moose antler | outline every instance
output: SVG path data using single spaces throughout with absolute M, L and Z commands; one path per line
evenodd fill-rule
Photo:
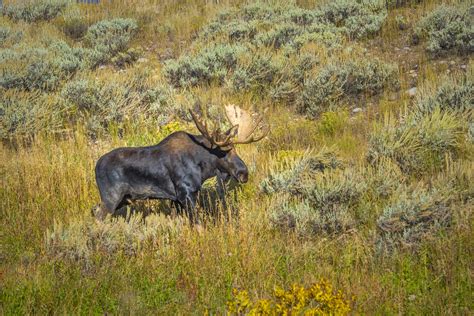
M 211 144 L 223 148 L 239 144 L 246 144 L 259 141 L 267 135 L 269 131 L 269 126 L 262 124 L 263 120 L 263 116 L 255 113 L 250 113 L 234 105 L 227 105 L 225 108 L 227 118 L 232 126 L 229 130 L 223 133 L 219 128 L 214 128 L 212 132 L 210 132 L 207 122 L 199 117 L 194 111 L 190 110 L 190 113 L 194 121 L 196 126 L 203 136 L 211 142 Z M 253 136 L 257 130 L 262 134 L 257 137 Z
M 232 144 L 246 144 L 259 141 L 260 140 L 267 136 L 269 132 L 269 128 L 268 124 L 263 124 L 263 116 L 259 114 L 246 111 L 235 105 L 230 104 L 225 106 L 225 110 L 227 118 L 233 126 L 238 126 L 237 138 Z M 256 131 L 260 131 L 260 135 L 256 137 L 255 136 Z M 265 109 L 264 112 L 265 113 L 267 109 Z
M 221 132 L 220 128 L 214 128 L 212 132 L 209 132 L 208 125 L 206 121 L 201 119 L 193 110 L 189 110 L 192 117 L 194 121 L 196 126 L 203 136 L 210 141 L 212 145 L 215 145 L 222 148 L 227 147 L 232 145 L 232 138 L 236 137 L 237 131 L 237 126 L 234 126 L 226 132 L 224 133 Z

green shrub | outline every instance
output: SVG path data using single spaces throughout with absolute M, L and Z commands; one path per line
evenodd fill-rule
M 303 235 L 334 234 L 342 233 L 355 226 L 355 220 L 352 210 L 358 202 L 366 186 L 360 174 L 352 169 L 341 170 L 335 169 L 323 172 L 313 173 L 304 177 L 296 184 L 297 189 L 295 193 L 302 199 L 302 202 L 287 202 L 276 208 L 271 217 L 273 224 L 281 229 L 288 230 L 293 230 L 299 234 Z
M 57 131 L 62 124 L 62 108 L 55 97 L 46 95 L 38 92 L 31 93 L 17 90 L 3 90 L 0 87 L 0 139 L 3 140 L 13 138 L 30 137 L 39 132 L 48 131 Z
M 277 49 L 283 46 L 292 42 L 298 36 L 303 33 L 303 29 L 297 25 L 293 23 L 284 23 L 282 24 L 277 24 L 276 27 L 269 31 L 264 33 L 260 33 L 255 40 L 258 46 L 262 45 L 267 46 L 271 46 Z
M 67 0 L 26 0 L 24 1 L 18 1 L 15 3 L 5 4 L 3 8 L 3 14 L 14 20 L 21 20 L 29 22 L 42 21 L 40 20 L 48 21 L 55 18 L 57 16 L 65 9 L 69 1 Z
M 320 121 L 318 123 L 318 128 L 321 133 L 328 135 L 335 135 L 339 131 L 343 129 L 347 122 L 349 116 L 347 111 L 340 111 L 336 112 L 330 111 L 322 114 Z
M 55 41 L 45 47 L 39 48 L 21 47 L 13 49 L 8 49 L 0 52 L 0 86 L 6 88 L 15 88 L 27 90 L 39 89 L 46 91 L 51 91 L 56 89 L 64 79 L 73 74 L 83 66 L 85 51 L 82 49 L 69 47 L 65 42 L 59 41 Z
M 403 192 L 392 201 L 383 211 L 377 222 L 378 230 L 376 245 L 379 251 L 389 251 L 399 247 L 410 248 L 416 248 L 422 242 L 433 237 L 441 229 L 449 226 L 452 221 L 452 211 L 449 206 L 449 202 L 442 192 L 420 188 L 416 188 L 409 192 Z
M 331 62 L 324 66 L 319 72 L 316 77 L 308 79 L 304 84 L 303 90 L 299 102 L 300 111 L 312 117 L 316 117 L 321 113 L 335 106 L 339 100 L 348 95 L 356 96 L 361 94 L 374 95 L 382 93 L 386 87 L 394 88 L 398 87 L 398 81 L 397 68 L 393 65 L 384 63 L 377 59 L 368 60 L 364 59 L 359 60 L 357 59 L 345 62 Z
M 373 0 L 352 1 L 350 0 L 335 0 L 337 1 L 332 1 L 316 10 L 315 14 L 320 22 L 325 24 L 329 24 L 340 29 L 351 39 L 357 39 L 372 35 L 378 32 L 385 20 L 387 14 L 384 5 L 383 1 Z
M 19 31 L 15 31 L 10 28 L 11 27 L 5 26 L 0 26 L 0 47 L 7 47 L 12 46 L 20 42 L 23 36 L 23 32 Z
M 415 112 L 418 117 L 432 113 L 437 107 L 442 111 L 447 111 L 457 113 L 466 114 L 470 111 L 474 111 L 474 83 L 471 77 L 467 76 L 459 79 L 449 78 L 444 79 L 438 87 L 426 86 L 421 89 L 417 94 L 415 102 Z
M 57 259 L 63 259 L 75 261 L 82 261 L 87 264 L 95 253 L 100 253 L 104 255 L 110 255 L 121 252 L 129 256 L 135 256 L 137 252 L 145 247 L 156 249 L 159 253 L 163 253 L 169 246 L 172 239 L 177 236 L 185 224 L 180 221 L 173 221 L 163 215 L 157 215 L 153 214 L 143 219 L 140 214 L 133 214 L 128 221 L 122 218 L 118 218 L 113 220 L 101 223 L 93 222 L 83 219 L 72 221 L 67 226 L 59 222 L 55 222 L 53 228 L 46 231 L 46 247 L 49 254 Z
M 272 56 L 267 54 L 260 54 L 245 55 L 242 59 L 246 60 L 241 61 L 236 69 L 230 79 L 231 86 L 235 91 L 248 90 L 252 88 L 261 87 L 271 84 L 275 77 L 281 69 L 278 64 L 272 61 Z
M 468 54 L 474 52 L 474 27 L 472 23 L 472 18 L 467 7 L 459 8 L 451 6 L 441 5 L 418 23 L 415 29 L 415 35 L 419 38 L 427 38 L 427 51 L 433 54 L 438 55 L 449 50 L 453 50 L 461 54 Z
M 209 84 L 212 82 L 222 84 L 227 73 L 231 70 L 236 68 L 239 54 L 245 50 L 243 46 L 229 45 L 225 44 L 205 48 L 200 53 L 195 56 L 184 56 L 177 60 L 171 60 L 166 63 L 164 69 L 165 76 L 173 86 L 178 87 L 195 86 L 201 84 Z
M 370 163 L 375 163 L 382 158 L 389 158 L 396 162 L 404 172 L 415 173 L 423 173 L 435 169 L 442 168 L 446 155 L 457 155 L 461 149 L 463 143 L 462 141 L 465 131 L 464 123 L 455 116 L 449 113 L 443 113 L 439 109 L 435 109 L 432 113 L 419 119 L 415 119 L 410 116 L 406 118 L 404 122 L 395 123 L 388 118 L 381 130 L 374 133 L 369 140 L 369 149 L 367 157 Z
M 138 27 L 134 19 L 124 19 L 118 18 L 111 20 L 103 20 L 89 27 L 85 36 L 85 39 L 91 49 L 89 54 L 90 64 L 93 67 L 107 63 L 119 53 L 127 50 L 128 46 L 136 32 Z
M 277 165 L 271 169 L 269 176 L 260 183 L 260 190 L 264 193 L 268 194 L 279 193 L 288 193 L 297 194 L 301 193 L 301 185 L 304 178 L 312 177 L 313 175 L 325 170 L 326 169 L 332 169 L 342 167 L 342 162 L 337 156 L 334 150 L 323 148 L 317 153 L 306 152 L 295 156 L 293 155 L 284 159 L 279 160 Z
M 66 35 L 75 40 L 80 39 L 84 37 L 89 27 L 89 23 L 86 17 L 82 13 L 78 7 L 74 6 L 69 6 L 61 17 L 58 23 L 59 27 L 63 30 Z

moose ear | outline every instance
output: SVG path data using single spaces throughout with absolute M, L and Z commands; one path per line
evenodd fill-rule
M 238 132 L 239 125 L 238 124 L 233 126 L 230 129 L 225 132 L 226 136 L 230 136 L 232 138 L 236 136 L 237 136 Z

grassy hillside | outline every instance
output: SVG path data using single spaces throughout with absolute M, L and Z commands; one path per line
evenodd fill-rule
M 60 0 L 5 1 L 0 17 L 0 314 L 283 314 L 284 310 L 293 314 L 473 314 L 473 268 L 474 144 L 473 8 L 468 1 L 309 1 L 106 1 L 97 6 Z M 248 184 L 229 184 L 227 210 L 215 201 L 214 181 L 207 181 L 199 198 L 203 229 L 192 228 L 184 218 L 172 216 L 172 205 L 168 201 L 139 202 L 132 207 L 139 211 L 127 219 L 117 217 L 98 224 L 91 215 L 91 208 L 99 202 L 93 168 L 98 158 L 115 147 L 154 145 L 172 132 L 182 130 L 197 133 L 187 109 L 203 107 L 211 118 L 224 124 L 223 106 L 230 103 L 266 112 L 272 131 L 264 141 L 236 148 L 251 172 Z

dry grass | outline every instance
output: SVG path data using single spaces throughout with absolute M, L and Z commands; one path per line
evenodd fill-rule
M 473 309 L 472 264 L 474 256 L 472 162 L 473 147 L 462 127 L 456 136 L 460 147 L 456 155 L 448 154 L 437 162 L 437 167 L 415 176 L 402 172 L 396 162 L 383 158 L 374 166 L 366 161 L 370 137 L 384 128 L 384 117 L 397 117 L 396 124 L 403 124 L 406 112 L 414 108 L 413 101 L 404 92 L 413 82 L 408 71 L 418 64 L 416 83 L 427 85 L 421 93 L 429 94 L 440 81 L 439 74 L 449 71 L 457 76 L 473 73 L 459 68 L 462 63 L 472 68 L 471 57 L 453 57 L 455 66 L 441 60 L 431 60 L 422 49 L 412 46 L 410 53 L 396 53 L 390 45 L 409 45 L 409 29 L 405 32 L 397 28 L 395 15 L 403 15 L 411 23 L 435 7 L 439 1 L 428 1 L 391 10 L 386 23 L 374 38 L 350 44 L 359 52 L 367 48 L 370 55 L 399 65 L 401 92 L 385 92 L 375 97 L 367 95 L 345 100 L 345 112 L 328 112 L 313 121 L 299 114 L 294 106 L 284 102 L 276 104 L 256 91 L 233 91 L 224 86 L 200 86 L 169 92 L 172 109 L 184 109 L 199 101 L 218 112 L 220 105 L 230 102 L 261 109 L 268 106 L 272 132 L 266 141 L 237 148 L 251 173 L 249 183 L 234 189 L 230 194 L 231 206 L 239 212 L 230 220 L 200 211 L 204 218 L 203 230 L 192 228 L 181 218 L 172 218 L 167 201 L 139 205 L 152 213 L 144 220 L 136 214 L 127 222 L 123 218 L 98 225 L 90 216 L 90 210 L 99 200 L 94 178 L 94 163 L 101 155 L 115 147 L 155 144 L 174 130 L 196 131 L 183 114 L 170 124 L 159 127 L 157 117 L 147 117 L 134 99 L 125 105 L 123 119 L 103 126 L 92 138 L 86 117 L 73 107 L 67 109 L 67 123 L 49 120 L 59 128 L 36 130 L 27 137 L 11 137 L 0 146 L 0 314 L 224 314 L 233 289 L 245 289 L 254 301 L 269 299 L 276 287 L 289 288 L 295 283 L 305 287 L 324 279 L 351 299 L 351 311 L 364 314 L 471 314 Z M 136 89 L 166 85 L 161 61 L 194 49 L 191 43 L 200 28 L 224 9 L 242 5 L 244 1 L 135 1 L 73 6 L 84 14 L 86 26 L 110 17 L 128 17 L 137 19 L 140 31 L 131 46 L 142 46 L 147 61 L 120 69 L 112 66 L 90 71 L 80 71 L 76 77 Z M 283 171 L 294 159 L 325 148 L 336 151 L 346 173 L 355 172 L 362 190 L 350 205 L 353 228 L 336 235 L 308 235 L 279 229 L 272 224 L 272 214 L 287 196 L 262 194 L 258 185 L 275 170 Z M 396 248 L 389 253 L 377 251 L 377 221 L 390 205 L 402 205 L 416 183 L 428 190 L 450 190 L 450 223 L 439 230 L 433 229 L 412 249 Z M 16 24 L 0 16 L 0 23 L 23 29 L 27 45 L 34 45 L 41 39 L 58 38 L 80 47 L 81 43 L 62 33 L 65 21 L 60 16 L 50 23 Z M 317 55 L 320 63 L 309 75 L 313 75 L 333 57 L 328 51 L 310 44 L 302 48 L 302 52 Z M 32 92 L 8 91 L 4 96 L 15 94 L 24 101 L 36 95 Z M 61 81 L 61 89 L 47 94 L 48 98 L 60 98 L 63 85 L 73 81 L 69 79 Z M 295 1 L 305 8 L 312 8 L 321 1 Z M 31 120 L 49 126 L 47 115 Z M 337 56 L 343 60 L 350 60 L 351 53 L 346 51 Z M 473 118 L 459 117 L 462 126 Z M 206 184 L 206 193 L 214 194 L 211 184 Z M 363 109 L 357 113 L 351 112 L 356 106 Z

